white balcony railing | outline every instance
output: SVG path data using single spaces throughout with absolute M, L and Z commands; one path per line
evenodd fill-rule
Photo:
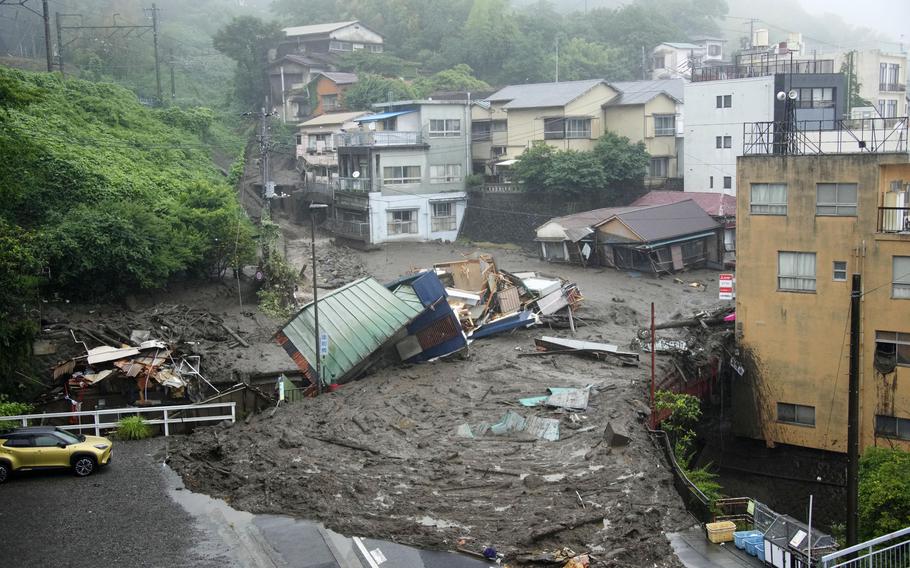
M 423 138 L 420 132 L 412 131 L 367 131 L 363 132 L 351 132 L 336 134 L 334 140 L 336 147 L 381 146 L 396 146 L 419 145 L 423 143 Z

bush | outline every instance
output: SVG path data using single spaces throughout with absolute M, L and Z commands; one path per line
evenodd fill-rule
M 152 429 L 141 416 L 132 416 L 121 419 L 118 423 L 116 434 L 117 438 L 123 440 L 139 440 L 147 438 L 152 435 Z
M 466 188 L 470 188 L 482 186 L 484 182 L 484 176 L 481 174 L 471 174 L 465 177 L 465 184 Z
M 869 447 L 859 461 L 859 516 L 860 538 L 864 540 L 887 534 L 910 525 L 910 453 L 897 449 Z
M 13 416 L 27 414 L 33 412 L 33 405 L 26 403 L 9 401 L 6 395 L 0 394 L 0 416 Z M 12 421 L 0 421 L 0 433 L 8 431 L 17 428 L 19 424 Z

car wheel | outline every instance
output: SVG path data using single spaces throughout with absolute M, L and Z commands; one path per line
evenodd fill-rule
M 0 483 L 4 483 L 9 478 L 10 472 L 10 467 L 8 463 L 4 462 L 0 462 Z
M 96 462 L 92 457 L 86 456 L 78 456 L 73 463 L 73 470 L 75 474 L 80 477 L 84 477 L 90 475 L 95 469 Z

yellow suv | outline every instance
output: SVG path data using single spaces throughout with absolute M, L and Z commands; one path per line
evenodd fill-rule
M 29 427 L 17 429 L 7 433 L 0 433 L 0 483 L 5 482 L 13 472 L 51 468 L 71 468 L 76 475 L 82 477 L 90 475 L 99 467 L 109 463 L 112 451 L 112 443 L 108 438 L 69 433 L 62 429 L 51 427 Z

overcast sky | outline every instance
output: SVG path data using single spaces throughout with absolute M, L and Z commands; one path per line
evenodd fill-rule
M 808 13 L 819 14 L 830 12 L 840 15 L 846 22 L 878 30 L 882 33 L 893 37 L 894 41 L 901 41 L 901 34 L 904 34 L 903 41 L 905 49 L 910 41 L 910 0 L 798 0 Z

